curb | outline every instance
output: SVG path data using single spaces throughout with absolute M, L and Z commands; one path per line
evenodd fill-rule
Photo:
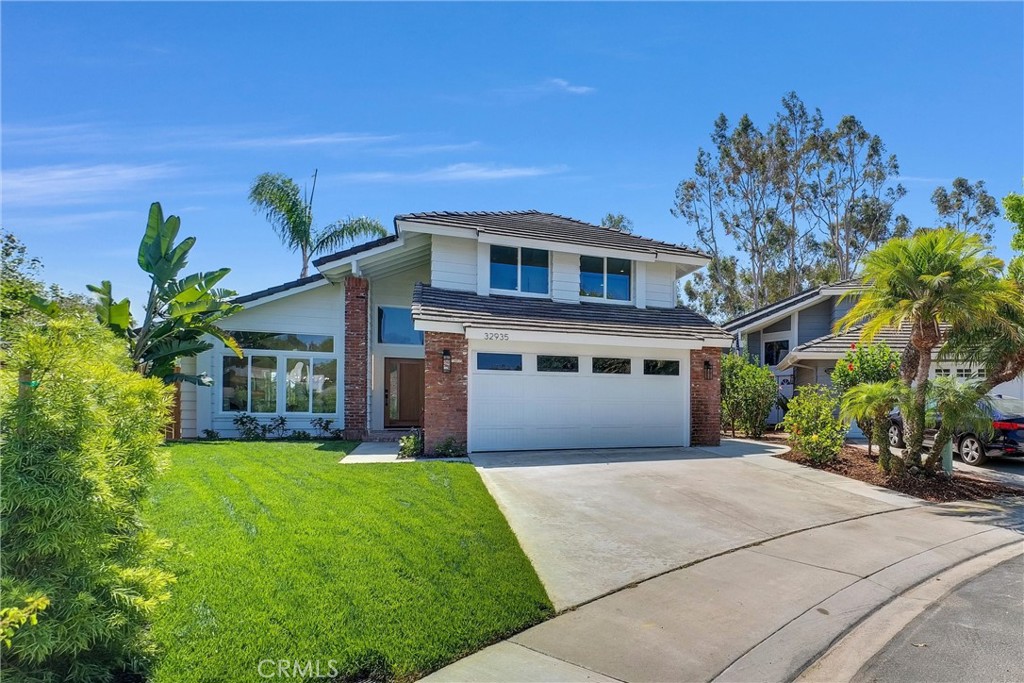
M 862 667 L 912 621 L 929 607 L 951 593 L 961 585 L 999 564 L 1024 553 L 1021 542 L 1013 542 L 966 560 L 920 583 L 894 598 L 867 616 L 846 633 L 818 658 L 807 666 L 794 680 L 803 683 L 830 683 L 841 680 L 851 680 Z

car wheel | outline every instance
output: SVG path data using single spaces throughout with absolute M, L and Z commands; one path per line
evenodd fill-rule
M 900 425 L 896 423 L 891 423 L 888 430 L 888 439 L 890 447 L 897 448 L 902 448 L 905 446 L 904 442 L 903 431 Z
M 984 464 L 988 459 L 985 454 L 984 446 L 977 437 L 969 435 L 962 438 L 959 445 L 959 453 L 961 458 L 965 463 L 976 466 Z

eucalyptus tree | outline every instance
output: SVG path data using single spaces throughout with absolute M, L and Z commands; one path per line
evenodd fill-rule
M 996 199 L 987 192 L 984 180 L 979 180 L 972 185 L 966 178 L 958 177 L 952 181 L 950 190 L 943 186 L 937 187 L 930 198 L 943 225 L 957 229 L 980 233 L 986 240 L 992 240 L 994 221 L 1000 214 Z
M 808 210 L 815 218 L 820 229 L 828 257 L 834 261 L 838 278 L 844 280 L 852 278 L 860 261 L 868 251 L 890 238 L 904 234 L 909 224 L 905 218 L 894 219 L 892 207 L 907 193 L 901 184 L 891 182 L 900 173 L 896 156 L 888 153 L 879 135 L 870 134 L 855 116 L 843 116 L 835 128 L 822 130 L 815 138 L 815 159 L 812 175 L 805 189 L 805 200 Z
M 339 249 L 345 244 L 361 239 L 387 236 L 387 231 L 378 220 L 363 216 L 346 218 L 319 228 L 315 226 L 312 206 L 316 187 L 317 172 L 314 172 L 312 186 L 308 194 L 290 178 L 280 173 L 264 173 L 257 176 L 250 187 L 249 200 L 255 212 L 264 215 L 287 248 L 300 253 L 302 261 L 300 277 L 307 277 L 310 259 L 316 254 Z
M 609 212 L 601 219 L 600 226 L 620 231 L 626 233 L 632 233 L 634 229 L 634 225 L 631 219 L 620 213 L 613 213 Z
M 1020 294 L 1002 277 L 1003 261 L 994 256 L 980 236 L 946 228 L 920 232 L 908 238 L 893 238 L 864 257 L 862 275 L 864 286 L 856 293 L 857 301 L 836 325 L 840 331 L 861 324 L 861 339 L 869 343 L 883 329 L 909 327 L 910 345 L 915 352 L 917 364 L 914 374 L 903 374 L 904 385 L 913 389 L 913 402 L 905 414 L 907 452 L 912 463 L 919 465 L 932 354 L 948 340 L 951 330 L 970 330 L 988 326 L 996 330 L 1012 330 L 1013 326 L 1000 316 L 1006 306 L 1020 306 Z

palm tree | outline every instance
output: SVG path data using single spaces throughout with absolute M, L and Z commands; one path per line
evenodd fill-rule
M 957 432 L 969 432 L 984 439 L 991 436 L 993 429 L 991 403 L 979 390 L 983 382 L 958 382 L 948 377 L 939 377 L 934 380 L 930 393 L 935 403 L 935 412 L 942 418 L 931 452 L 925 464 L 925 468 L 932 469 L 937 467 L 943 449 Z
M 364 216 L 340 220 L 318 229 L 314 226 L 312 204 L 317 175 L 314 171 L 312 188 L 307 196 L 291 178 L 279 173 L 264 173 L 256 177 L 250 189 L 249 200 L 256 213 L 263 213 L 285 245 L 292 251 L 300 251 L 302 259 L 301 277 L 307 277 L 309 261 L 316 254 L 340 248 L 343 244 L 353 242 L 359 239 L 382 237 L 388 234 L 379 221 Z
M 888 474 L 892 468 L 892 459 L 888 437 L 889 421 L 888 417 L 893 408 L 904 401 L 908 393 L 906 387 L 896 380 L 886 382 L 865 382 L 850 387 L 842 397 L 840 413 L 843 418 L 861 421 L 867 420 L 872 422 L 872 431 L 869 437 L 869 457 L 871 453 L 871 442 L 877 443 L 879 451 L 879 469 Z
M 912 464 L 920 464 L 929 373 L 933 351 L 944 343 L 950 329 L 971 329 L 983 324 L 1008 329 L 1012 327 L 998 315 L 1002 306 L 1014 305 L 1015 289 L 1000 277 L 1004 262 L 994 256 L 981 237 L 948 228 L 921 231 L 910 237 L 890 240 L 864 258 L 862 276 L 864 284 L 857 302 L 836 325 L 838 331 L 863 323 L 861 339 L 869 343 L 882 329 L 909 326 L 911 332 L 910 345 L 917 356 L 916 372 L 903 375 L 907 386 L 914 388 L 913 403 L 906 416 L 907 435 L 907 455 Z

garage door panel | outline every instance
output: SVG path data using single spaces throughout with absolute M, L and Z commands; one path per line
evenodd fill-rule
M 578 354 L 562 348 L 556 351 L 511 349 L 507 352 L 524 354 L 523 371 L 478 371 L 474 359 L 470 387 L 470 420 L 471 448 L 476 451 L 684 445 L 687 441 L 687 378 L 683 372 L 678 376 L 616 375 L 593 374 L 589 373 L 592 356 L 625 357 L 620 348 L 590 355 Z M 580 356 L 580 373 L 537 372 L 530 356 L 545 353 Z M 683 368 L 689 366 L 687 357 L 657 354 L 646 357 L 678 358 Z M 639 371 L 643 366 L 643 357 L 632 356 L 633 367 Z

